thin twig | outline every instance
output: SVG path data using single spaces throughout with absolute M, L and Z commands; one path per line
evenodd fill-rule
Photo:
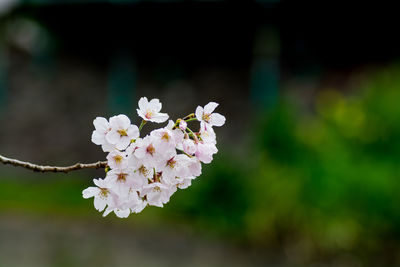
M 95 163 L 86 164 L 78 163 L 75 164 L 71 166 L 62 167 L 56 166 L 43 166 L 34 164 L 29 162 L 25 162 L 15 159 L 11 159 L 0 155 L 0 162 L 4 163 L 5 164 L 10 164 L 16 166 L 23 167 L 32 170 L 36 172 L 60 172 L 67 173 L 71 171 L 90 168 L 98 169 L 101 168 L 105 168 L 107 165 L 107 161 L 99 161 Z

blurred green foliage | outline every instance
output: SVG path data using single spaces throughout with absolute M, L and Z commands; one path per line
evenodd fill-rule
M 328 257 L 349 251 L 365 264 L 372 258 L 384 261 L 387 266 L 400 264 L 400 259 L 396 256 L 400 250 L 400 107 L 400 69 L 398 65 L 386 69 L 366 75 L 355 87 L 346 92 L 334 89 L 322 90 L 317 93 L 312 110 L 303 110 L 290 98 L 283 98 L 278 106 L 254 123 L 254 137 L 249 155 L 233 158 L 219 158 L 193 188 L 181 194 L 182 200 L 177 201 L 174 207 L 178 207 L 197 223 L 202 222 L 208 227 L 251 242 L 286 250 L 295 244 L 300 244 L 293 249 L 305 260 L 317 257 Z
M 155 224 L 166 221 L 191 225 L 230 239 L 260 246 L 267 246 L 282 250 L 304 262 L 311 259 L 333 257 L 339 253 L 350 253 L 364 264 L 371 258 L 382 260 L 385 266 L 400 264 L 400 258 L 396 256 L 400 250 L 400 104 L 400 66 L 393 66 L 364 77 L 350 92 L 332 89 L 318 91 L 312 110 L 300 109 L 298 104 L 283 97 L 277 107 L 254 122 L 252 143 L 245 155 L 232 155 L 227 149 L 217 156 L 213 164 L 204 166 L 204 175 L 193 181 L 193 186 L 186 190 L 180 190 L 163 209 L 149 208 L 139 215 L 132 215 L 128 220 Z M 29 210 L 50 212 L 55 211 L 98 215 L 89 202 L 81 198 L 80 191 L 88 185 L 88 181 L 70 177 L 37 183 L 23 180 L 0 179 L 0 208 L 5 209 L 24 208 Z

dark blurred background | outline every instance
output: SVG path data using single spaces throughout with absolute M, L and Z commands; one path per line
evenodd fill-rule
M 203 174 L 188 189 L 178 191 L 164 208 L 151 207 L 124 220 L 111 215 L 104 218 L 94 209 L 92 201 L 83 199 L 80 192 L 92 184 L 92 178 L 104 177 L 104 170 L 87 170 L 66 174 L 39 174 L 9 166 L 0 166 L 0 266 L 373 266 L 400 266 L 400 49 L 398 17 L 395 6 L 362 3 L 286 1 L 209 1 L 61 0 L 0 0 L 0 154 L 40 164 L 63 165 L 104 160 L 106 155 L 90 141 L 94 117 L 125 113 L 136 123 L 140 122 L 135 111 L 139 97 L 160 98 L 164 111 L 175 119 L 193 112 L 197 106 L 213 101 L 220 103 L 218 111 L 226 116 L 227 122 L 222 128 L 216 128 L 219 152 L 212 164 L 203 166 Z

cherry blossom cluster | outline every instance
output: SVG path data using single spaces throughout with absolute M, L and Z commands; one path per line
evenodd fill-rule
M 93 122 L 95 129 L 92 135 L 92 142 L 102 147 L 103 151 L 108 153 L 107 160 L 106 177 L 93 180 L 95 187 L 89 187 L 83 191 L 83 198 L 94 197 L 94 206 L 100 212 L 104 210 L 103 217 L 113 212 L 119 217 L 123 218 L 128 217 L 130 213 L 140 213 L 147 205 L 162 207 L 178 189 L 184 189 L 190 186 L 192 181 L 201 174 L 202 163 L 211 163 L 214 154 L 218 151 L 216 147 L 216 136 L 212 126 L 222 126 L 225 122 L 225 117 L 213 111 L 219 105 L 213 101 L 202 107 L 198 106 L 195 112 L 173 123 L 171 119 L 165 127 L 153 130 L 150 134 L 140 138 L 140 130 L 148 122 L 162 123 L 168 121 L 169 115 L 161 112 L 162 105 L 158 99 L 149 100 L 144 96 L 139 100 L 137 113 L 142 119 L 140 126 L 133 125 L 126 115 L 119 115 L 109 118 L 97 117 Z M 198 132 L 194 132 L 187 126 L 190 121 L 200 121 L 200 128 Z

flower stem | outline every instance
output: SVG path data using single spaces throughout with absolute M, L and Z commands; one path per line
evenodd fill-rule
M 188 127 L 187 126 L 186 130 L 189 131 L 189 136 L 192 136 L 196 142 L 198 142 L 198 138 L 197 137 L 192 130 Z
M 188 120 L 192 118 L 195 118 L 195 114 L 193 113 L 190 114 L 183 118 L 183 120 Z
M 139 127 L 139 133 L 143 127 L 147 122 L 148 121 L 143 120 L 142 121 Z

